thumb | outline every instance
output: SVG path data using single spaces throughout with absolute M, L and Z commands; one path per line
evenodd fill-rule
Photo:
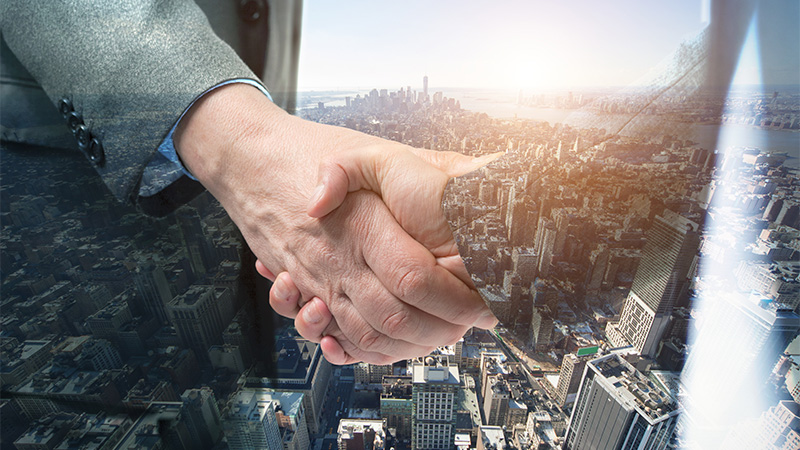
M 326 159 L 320 164 L 318 178 L 320 183 L 316 188 L 309 201 L 307 211 L 309 216 L 317 218 L 324 217 L 342 204 L 348 192 L 352 192 L 361 189 L 366 189 L 381 194 L 380 185 L 375 168 L 375 152 L 367 151 L 359 154 L 343 154 Z
M 422 159 L 445 173 L 450 178 L 457 177 L 468 173 L 490 164 L 504 155 L 504 152 L 498 152 L 478 157 L 474 157 L 454 152 L 445 152 L 422 149 L 412 148 L 411 151 Z

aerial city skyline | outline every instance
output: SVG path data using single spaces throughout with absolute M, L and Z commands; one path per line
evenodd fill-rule
M 481 154 L 503 150 L 507 155 L 491 166 L 458 179 L 444 200 L 451 224 L 466 237 L 458 246 L 476 285 L 502 322 L 495 331 L 472 330 L 456 345 L 440 348 L 430 356 L 386 366 L 332 366 L 323 358 L 318 345 L 300 338 L 288 322 L 279 322 L 269 353 L 259 343 L 257 315 L 241 301 L 239 243 L 235 229 L 214 199 L 204 196 L 171 217 L 141 221 L 102 189 L 90 169 L 83 177 L 65 179 L 57 167 L 69 154 L 36 159 L 12 152 L 2 166 L 3 261 L 2 412 L 3 446 L 49 445 L 53 448 L 79 448 L 91 441 L 117 448 L 248 448 L 354 448 L 368 441 L 376 448 L 585 448 L 592 441 L 608 448 L 707 448 L 708 442 L 769 442 L 768 448 L 792 448 L 800 437 L 790 427 L 800 398 L 799 321 L 800 179 L 790 154 L 749 147 L 705 148 L 690 139 L 664 133 L 630 136 L 522 118 L 496 118 L 462 109 L 459 101 L 423 85 L 423 89 L 377 90 L 344 99 L 344 106 L 317 105 L 301 112 L 307 119 L 347 127 L 424 148 Z M 689 111 L 722 100 L 723 123 L 765 133 L 798 135 L 800 98 L 791 91 L 745 97 L 694 99 Z M 579 91 L 543 100 L 519 98 L 522 102 L 552 101 L 614 120 L 621 114 L 636 114 L 636 97 L 582 95 Z M 675 110 L 669 120 L 682 121 L 682 110 Z M 43 177 L 24 178 L 33 169 Z
M 799 1 L 754 2 L 741 24 L 715 29 L 747 33 L 714 48 L 712 15 L 733 3 L 692 0 L 653 3 L 635 0 L 511 1 L 498 5 L 464 1 L 304 2 L 296 115 L 313 122 L 350 129 L 415 147 L 478 156 L 503 152 L 493 163 L 448 182 L 441 205 L 473 284 L 501 323 L 492 330 L 471 329 L 459 340 L 427 355 L 386 365 L 331 365 L 319 345 L 300 336 L 293 323 L 270 310 L 266 292 L 242 274 L 255 263 L 233 221 L 207 191 L 166 217 L 153 217 L 116 199 L 80 153 L 18 144 L 29 135 L 51 146 L 66 132 L 62 125 L 23 124 L 1 130 L 0 197 L 0 449 L 109 450 L 445 450 L 722 449 L 797 450 L 800 446 L 800 66 Z M 150 181 L 171 179 L 180 168 L 162 163 L 147 170 Z M 23 96 L 3 103 L 11 111 L 28 107 Z

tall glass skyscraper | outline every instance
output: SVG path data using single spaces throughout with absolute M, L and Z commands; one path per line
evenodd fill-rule
M 661 339 L 668 325 L 674 304 L 688 284 L 688 276 L 699 247 L 700 237 L 697 224 L 669 210 L 665 210 L 662 216 L 656 216 L 653 227 L 649 231 L 640 264 L 635 276 L 619 322 L 608 326 L 607 331 L 608 337 L 615 346 L 633 345 L 641 355 L 654 357 Z

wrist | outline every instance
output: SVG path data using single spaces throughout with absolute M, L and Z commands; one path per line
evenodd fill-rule
M 176 152 L 188 171 L 213 193 L 229 174 L 229 170 L 241 156 L 237 154 L 239 150 L 250 147 L 255 140 L 260 141 L 262 151 L 260 156 L 269 158 L 270 154 L 269 149 L 277 147 L 273 145 L 262 145 L 267 141 L 281 134 L 282 125 L 292 117 L 271 102 L 257 89 L 250 85 L 237 83 L 223 86 L 208 93 L 195 102 L 176 128 L 173 138 Z

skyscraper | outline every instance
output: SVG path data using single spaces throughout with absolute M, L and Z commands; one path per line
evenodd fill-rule
M 566 354 L 563 358 L 556 391 L 555 400 L 562 408 L 565 404 L 573 402 L 578 390 L 584 369 L 587 362 L 597 357 L 597 352 L 595 347 L 594 352 L 589 351 L 586 355 Z
M 245 387 L 252 388 L 269 388 L 277 391 L 303 393 L 303 407 L 309 433 L 316 434 L 319 430 L 324 398 L 327 391 L 332 370 L 331 365 L 323 356 L 319 344 L 308 341 L 299 337 L 284 336 L 277 338 L 272 356 L 272 362 L 277 374 L 271 377 L 250 376 L 245 379 Z
M 554 259 L 554 253 L 557 234 L 556 226 L 553 220 L 545 217 L 540 217 L 537 229 L 537 234 L 535 251 L 539 256 L 538 266 L 537 268 L 539 277 L 545 278 L 549 275 Z
M 764 412 L 758 420 L 749 420 L 736 427 L 732 431 L 724 440 L 720 448 L 735 450 L 795 450 L 800 448 L 800 404 L 790 400 L 782 400 Z
M 193 349 L 199 361 L 209 362 L 208 350 L 210 346 L 221 343 L 222 333 L 226 325 L 224 322 L 220 311 L 222 304 L 231 302 L 231 291 L 226 288 L 216 288 L 204 285 L 194 285 L 182 295 L 176 297 L 167 305 L 166 310 L 172 324 L 185 347 Z
M 689 335 L 691 350 L 682 373 L 681 378 L 691 402 L 687 403 L 687 410 L 694 419 L 692 439 L 708 443 L 722 438 L 736 424 L 746 422 L 749 412 L 766 410 L 774 399 L 762 389 L 785 347 L 800 331 L 800 318 L 796 313 L 757 294 L 748 296 L 732 290 L 728 291 L 715 291 L 710 295 L 702 295 L 696 300 L 700 304 L 699 311 L 705 319 L 699 331 Z
M 218 407 L 217 401 L 212 390 L 208 387 L 204 387 L 197 389 L 187 389 L 181 396 L 184 405 L 182 410 L 192 442 L 192 448 L 201 449 L 210 448 L 220 441 L 223 432 L 220 414 Z
M 138 264 L 133 276 L 135 284 L 140 295 L 148 312 L 162 324 L 168 323 L 168 319 L 165 306 L 173 297 L 171 293 L 170 288 L 162 268 L 157 265 L 151 258 Z
M 426 74 L 423 78 L 423 94 L 425 99 L 427 99 L 428 95 L 428 77 Z
M 587 362 L 574 408 L 566 434 L 563 450 L 598 449 L 625 449 L 648 450 L 666 449 L 674 433 L 680 411 L 670 397 L 618 355 L 613 353 Z
M 230 450 L 264 450 L 279 449 L 283 447 L 272 398 L 267 392 L 246 389 L 236 393 L 229 404 L 224 420 L 225 432 Z
M 486 393 L 483 400 L 483 410 L 486 425 L 497 426 L 501 426 L 505 424 L 506 417 L 508 413 L 510 396 L 508 384 L 504 380 L 502 375 L 490 375 L 487 379 Z
M 601 243 L 590 253 L 589 260 L 592 269 L 587 273 L 586 288 L 588 292 L 596 294 L 601 289 L 608 266 L 610 253 L 607 244 Z
M 213 250 L 209 243 L 210 239 L 206 234 L 203 228 L 201 218 L 196 210 L 187 208 L 179 210 L 175 214 L 183 245 L 193 273 L 196 278 L 200 278 L 204 276 L 208 270 L 214 266 Z
M 623 309 L 620 321 L 609 325 L 606 330 L 608 338 L 614 346 L 632 345 L 644 356 L 654 357 L 657 351 L 659 342 L 669 323 L 673 305 L 687 284 L 690 269 L 698 249 L 700 241 L 699 225 L 669 210 L 665 210 L 662 216 L 656 216 L 653 227 L 649 231 L 641 260 Z
M 536 270 L 536 262 L 537 256 L 533 248 L 529 247 L 515 247 L 512 252 L 513 269 L 522 279 L 525 284 L 530 285 L 535 280 Z
M 800 404 L 788 400 L 780 402 L 762 415 L 760 422 L 760 430 L 757 443 L 765 447 L 762 448 L 787 450 L 794 448 L 800 448 Z
M 457 366 L 448 364 L 445 360 L 444 365 L 433 357 L 425 357 L 425 362 L 412 362 L 412 397 L 413 401 L 412 422 L 412 448 L 416 450 L 435 450 L 452 448 L 455 431 L 456 413 L 456 399 L 459 387 L 459 375 Z
M 552 335 L 554 326 L 554 317 L 548 305 L 535 305 L 532 307 L 531 332 L 531 338 L 530 345 L 538 351 L 545 351 L 552 345 Z
M 386 421 L 386 426 L 390 429 L 394 429 L 395 438 L 403 440 L 410 439 L 411 435 L 411 420 L 413 408 L 412 391 L 412 384 L 410 376 L 385 376 L 383 379 L 383 392 L 380 398 L 380 410 L 381 418 Z

